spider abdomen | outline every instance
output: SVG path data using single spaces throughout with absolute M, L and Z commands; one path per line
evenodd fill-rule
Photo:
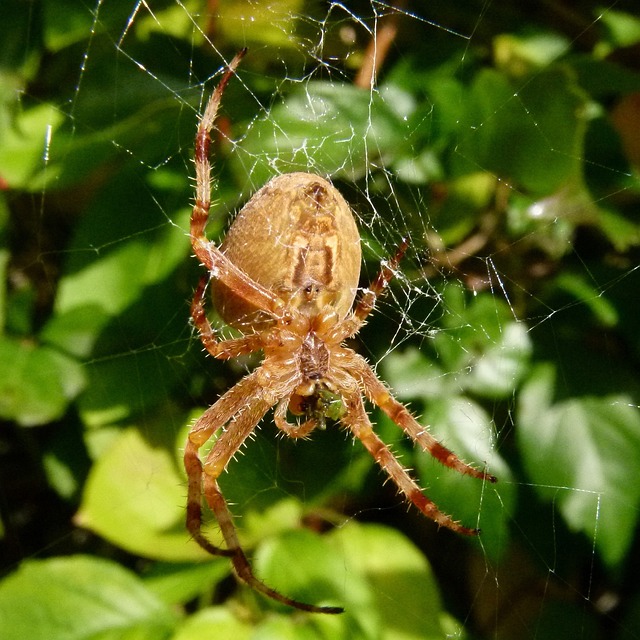
M 286 303 L 307 316 L 315 316 L 328 306 L 343 319 L 351 309 L 358 285 L 361 258 L 360 237 L 351 209 L 342 196 L 326 179 L 313 174 L 298 172 L 279 176 L 271 180 L 251 198 L 238 214 L 229 230 L 221 248 L 224 254 L 251 278 L 276 294 Z M 220 314 L 227 323 L 238 328 L 260 330 L 273 321 L 266 313 L 258 310 L 219 281 L 213 285 L 214 300 Z

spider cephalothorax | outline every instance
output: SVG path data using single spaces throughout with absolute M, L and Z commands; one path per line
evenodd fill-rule
M 273 409 L 275 425 L 290 437 L 302 438 L 318 427 L 323 428 L 327 418 L 337 421 L 357 438 L 410 502 L 438 524 L 467 535 L 476 535 L 478 530 L 465 527 L 438 510 L 374 431 L 364 406 L 363 396 L 390 417 L 410 438 L 446 466 L 480 479 L 495 481 L 495 477 L 467 465 L 435 439 L 390 392 L 362 357 L 343 343 L 358 332 L 392 276 L 406 247 L 403 243 L 395 257 L 383 265 L 376 279 L 361 295 L 354 307 L 360 271 L 360 240 L 353 214 L 341 194 L 324 178 L 310 173 L 291 173 L 274 178 L 253 196 L 239 213 L 220 248 L 205 238 L 204 231 L 210 206 L 209 138 L 226 84 L 240 62 L 242 51 L 232 62 L 208 103 L 196 136 L 196 200 L 191 219 L 191 241 L 196 255 L 209 272 L 201 278 L 191 306 L 192 318 L 207 351 L 216 358 L 228 359 L 260 350 L 264 355 L 261 365 L 225 393 L 192 427 L 185 449 L 185 465 L 189 483 L 187 526 L 196 541 L 210 553 L 230 557 L 238 577 L 260 592 L 285 604 L 312 612 L 337 613 L 343 609 L 301 603 L 283 595 L 256 579 L 240 546 L 230 512 L 216 480 L 268 410 Z M 219 315 L 243 334 L 240 338 L 218 341 L 204 309 L 206 286 L 210 278 Z M 201 532 L 202 494 L 218 521 L 227 548 L 215 547 Z M 214 434 L 218 436 L 205 461 L 200 461 L 199 450 Z M 290 423 L 287 413 L 302 417 Z

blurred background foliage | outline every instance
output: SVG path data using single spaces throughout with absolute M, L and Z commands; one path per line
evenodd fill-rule
M 639 386 L 640 102 L 640 18 L 635 2 L 578 2 L 334 3 L 281 0 L 270 2 L 20 0 L 3 4 L 0 46 L 0 493 L 1 527 L 0 638 L 12 639 L 385 638 L 640 638 L 640 586 L 637 580 L 640 446 Z M 501 480 L 493 487 L 449 473 L 399 437 L 398 429 L 376 413 L 377 426 L 443 510 L 483 532 L 479 540 L 460 539 L 406 508 L 364 451 L 335 427 L 299 444 L 278 438 L 269 418 L 221 480 L 259 577 L 296 599 L 344 605 L 347 613 L 333 617 L 289 611 L 234 583 L 227 560 L 207 557 L 184 532 L 185 483 L 180 452 L 190 423 L 255 362 L 221 363 L 205 357 L 188 319 L 188 304 L 199 275 L 187 236 L 193 172 L 191 157 L 197 116 L 223 65 L 243 45 L 251 50 L 224 97 L 213 167 L 218 180 L 209 236 L 220 238 L 232 212 L 271 175 L 301 169 L 329 175 L 353 205 L 363 228 L 363 287 L 404 235 L 412 241 L 401 274 L 358 340 L 358 348 L 440 439 L 468 461 L 487 465 Z M 380 61 L 375 91 L 368 90 L 367 61 L 374 33 L 380 48 L 388 32 L 396 33 Z

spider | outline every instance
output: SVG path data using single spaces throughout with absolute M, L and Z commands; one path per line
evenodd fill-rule
M 224 360 L 259 351 L 263 353 L 262 363 L 223 395 L 192 425 L 183 455 L 188 480 L 187 529 L 200 546 L 211 554 L 230 557 L 236 576 L 262 594 L 290 606 L 310 612 L 341 613 L 341 607 L 312 605 L 289 598 L 257 579 L 240 544 L 227 503 L 218 485 L 218 477 L 269 409 L 274 409 L 274 424 L 290 438 L 304 438 L 328 419 L 336 420 L 359 440 L 409 501 L 439 525 L 462 534 L 477 535 L 479 530 L 465 527 L 444 513 L 428 498 L 373 429 L 362 396 L 378 407 L 411 438 L 441 463 L 461 473 L 493 482 L 497 479 L 466 464 L 436 440 L 391 393 L 362 357 L 342 343 L 357 334 L 396 270 L 408 243 L 404 242 L 394 257 L 385 263 L 371 285 L 363 291 L 354 307 L 361 263 L 360 237 L 352 212 L 340 193 L 325 178 L 307 173 L 293 173 L 277 176 L 260 189 L 239 212 L 220 248 L 206 238 L 205 232 L 211 201 L 210 137 L 224 90 L 246 50 L 242 51 L 233 59 L 210 98 L 198 127 L 195 142 L 196 196 L 190 224 L 190 238 L 195 255 L 208 271 L 200 280 L 191 305 L 192 321 L 208 354 Z M 241 331 L 241 337 L 219 341 L 205 313 L 205 294 L 210 278 L 216 307 L 225 322 Z M 226 548 L 215 547 L 201 531 L 203 495 L 219 524 Z M 217 434 L 217 439 L 203 463 L 198 452 L 201 447 Z M 289 422 L 288 413 L 301 417 Z

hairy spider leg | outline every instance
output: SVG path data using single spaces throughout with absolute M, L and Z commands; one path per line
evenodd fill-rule
M 292 607 L 312 613 L 336 614 L 345 612 L 343 608 L 330 606 L 318 606 L 305 603 L 292 599 L 267 586 L 254 575 L 249 562 L 240 545 L 225 498 L 221 492 L 217 482 L 211 475 L 205 475 L 205 496 L 210 507 L 215 514 L 226 542 L 234 552 L 231 558 L 236 575 L 250 587 L 272 599 Z
M 291 423 L 285 419 L 290 398 L 286 397 L 281 400 L 277 405 L 274 411 L 274 421 L 277 427 L 287 435 L 292 438 L 304 438 L 316 428 L 317 424 L 317 420 L 313 418 L 308 419 L 302 423 Z
M 356 375 L 368 399 L 376 405 L 397 425 L 427 452 L 444 465 L 464 474 L 494 483 L 498 481 L 496 477 L 484 471 L 480 471 L 465 463 L 436 439 L 414 418 L 406 407 L 395 399 L 387 387 L 381 382 L 363 357 L 353 352 L 343 351 L 345 360 L 341 364 Z M 393 258 L 381 265 L 381 269 L 372 283 L 363 293 L 351 315 L 343 324 L 344 338 L 350 337 L 359 331 L 374 307 L 377 299 L 384 291 L 393 277 L 408 246 L 408 241 L 404 238 Z M 420 510 L 439 524 L 468 535 L 478 535 L 478 529 L 464 527 L 445 515 L 440 513 L 434 503 L 425 498 L 429 504 L 427 512 L 401 487 L 400 488 Z M 439 514 L 438 518 L 432 516 L 430 512 Z M 377 450 L 372 439 L 369 443 Z
M 218 478 L 267 411 L 275 404 L 274 398 L 262 393 L 257 379 L 260 368 L 242 380 L 230 390 L 199 419 L 190 434 L 185 449 L 185 466 L 188 470 L 189 488 L 187 515 L 187 527 L 194 538 L 204 549 L 213 554 L 231 557 L 236 575 L 250 587 L 283 604 L 309 612 L 334 614 L 343 612 L 342 608 L 307 604 L 285 596 L 262 582 L 255 576 L 238 540 L 232 516 L 217 482 Z M 201 500 L 202 492 L 220 527 L 227 549 L 221 549 L 211 544 L 201 532 L 202 513 Z M 227 421 L 227 427 L 215 442 L 204 464 L 200 460 L 197 450 Z M 247 405 L 246 397 L 253 398 Z M 243 400 L 240 407 L 238 402 L 239 398 Z
M 337 328 L 337 332 L 334 338 L 335 342 L 341 342 L 346 339 L 355 335 L 361 328 L 364 324 L 368 316 L 374 308 L 377 298 L 381 296 L 388 284 L 393 278 L 405 253 L 408 246 L 408 241 L 403 238 L 394 256 L 389 261 L 382 261 L 380 270 L 375 278 L 369 286 L 363 292 L 350 315 Z
M 186 516 L 186 528 L 194 540 L 206 551 L 212 555 L 217 556 L 234 557 L 235 551 L 231 549 L 224 549 L 212 544 L 202 532 L 202 506 L 201 501 L 203 493 L 203 467 L 198 454 L 198 447 L 188 440 L 185 447 L 184 462 L 188 483 L 188 492 Z
M 359 439 L 377 463 L 387 474 L 401 492 L 426 516 L 436 522 L 439 526 L 444 526 L 458 533 L 471 536 L 478 534 L 478 530 L 466 527 L 455 521 L 449 516 L 440 511 L 434 502 L 428 498 L 409 474 L 406 468 L 402 466 L 386 444 L 379 437 L 374 431 L 365 409 L 360 393 L 354 391 L 347 400 L 348 406 L 347 414 L 341 419 L 342 424 L 351 430 L 354 436 Z
M 247 50 L 243 49 L 234 57 L 208 102 L 199 124 L 195 142 L 196 198 L 191 216 L 190 229 L 191 243 L 197 257 L 213 276 L 238 293 L 257 308 L 271 314 L 275 317 L 280 317 L 284 310 L 284 302 L 274 294 L 247 276 L 244 272 L 229 261 L 214 243 L 207 240 L 204 229 L 208 220 L 211 203 L 211 167 L 209 156 L 211 140 L 210 136 L 225 88 Z
M 442 464 L 460 473 L 493 483 L 498 482 L 496 477 L 467 464 L 460 460 L 456 454 L 444 446 L 433 436 L 429 432 L 427 428 L 421 425 L 404 405 L 394 398 L 390 391 L 377 377 L 364 358 L 355 353 L 350 357 L 354 360 L 352 371 L 356 372 L 362 386 L 369 400 L 376 405 L 397 425 L 402 428 L 409 437 L 416 442 L 427 452 Z
M 216 431 L 227 423 L 246 403 L 246 394 L 256 387 L 256 371 L 242 380 L 228 391 L 197 420 L 189 434 L 184 455 L 184 462 L 188 480 L 188 491 L 186 521 L 186 527 L 196 542 L 204 549 L 214 555 L 232 556 L 234 552 L 217 547 L 208 541 L 201 531 L 202 515 L 202 503 L 203 487 L 202 482 L 203 466 L 198 455 L 198 450 Z
M 200 339 L 208 353 L 219 359 L 228 359 L 252 353 L 260 349 L 262 345 L 258 334 L 251 334 L 234 339 L 218 341 L 215 332 L 208 319 L 205 308 L 206 286 L 210 278 L 206 273 L 201 277 L 191 304 L 191 315 L 195 327 L 199 333 Z

